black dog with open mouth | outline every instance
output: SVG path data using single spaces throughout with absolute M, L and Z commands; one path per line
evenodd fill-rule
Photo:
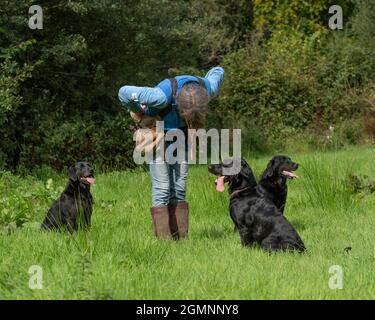
M 293 172 L 299 168 L 299 164 L 292 161 L 289 157 L 285 156 L 274 156 L 269 162 L 266 169 L 261 176 L 258 187 L 260 192 L 264 194 L 264 196 L 274 203 L 279 210 L 284 214 L 284 210 L 287 198 L 287 179 L 294 179 L 299 177 Z
M 59 198 L 54 202 L 42 224 L 41 228 L 46 230 L 51 229 L 59 229 L 66 227 L 71 232 L 77 232 L 79 227 L 86 229 L 90 227 L 91 221 L 93 198 L 90 191 L 90 186 L 95 183 L 93 170 L 90 164 L 86 162 L 79 162 L 68 169 L 68 183 L 65 189 Z
M 271 200 L 263 195 L 265 194 L 259 191 L 253 172 L 244 159 L 226 159 L 222 164 L 208 165 L 209 172 L 219 177 L 217 180 L 217 190 L 222 192 L 224 188 L 224 183 L 228 182 L 229 186 L 230 204 L 230 215 L 240 234 L 241 241 L 244 246 L 248 246 L 254 243 L 258 243 L 264 251 L 289 250 L 295 250 L 302 253 L 305 249 L 304 244 L 297 232 Z M 234 168 L 240 166 L 237 170 L 233 170 L 233 172 L 229 172 L 231 167 Z
M 208 168 L 209 172 L 219 177 L 215 182 L 217 191 L 221 192 L 225 192 L 225 183 L 229 183 L 229 192 L 231 199 L 236 197 L 234 196 L 242 191 L 246 195 L 250 189 L 256 188 L 257 184 L 255 177 L 250 167 L 249 167 L 244 159 L 225 159 L 222 164 L 217 164 L 209 165 Z M 236 210 L 232 210 L 232 207 L 230 207 L 230 216 L 236 228 L 239 229 L 239 218 Z

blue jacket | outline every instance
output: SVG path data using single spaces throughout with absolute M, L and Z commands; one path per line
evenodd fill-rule
M 148 87 L 124 86 L 119 89 L 119 101 L 131 111 L 136 112 L 144 112 L 145 115 L 152 116 L 156 115 L 159 111 L 172 103 L 172 86 L 169 79 L 165 79 L 156 86 L 152 88 Z M 224 78 L 224 69 L 220 67 L 213 67 L 206 75 L 203 79 L 211 98 L 214 98 L 218 93 Z M 186 126 L 185 122 L 180 117 L 176 105 L 172 105 L 172 110 L 167 115 L 163 117 L 164 123 L 164 128 L 167 130 L 179 128 Z M 192 81 L 199 83 L 198 77 L 187 75 L 175 77 L 177 81 L 177 95 L 185 83 Z M 141 105 L 141 104 L 146 107 L 143 111 Z

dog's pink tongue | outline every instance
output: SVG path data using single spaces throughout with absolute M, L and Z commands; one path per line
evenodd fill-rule
M 219 192 L 224 192 L 225 190 L 224 181 L 225 177 L 223 176 L 222 176 L 218 178 L 217 181 L 216 186 L 216 190 Z
M 89 184 L 95 184 L 95 178 L 91 178 L 87 177 L 86 180 Z
M 292 171 L 282 171 L 282 173 L 284 176 L 289 177 L 293 179 L 294 178 L 298 178 L 298 176 Z

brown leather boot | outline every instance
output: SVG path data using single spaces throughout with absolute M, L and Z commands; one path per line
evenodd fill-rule
M 178 236 L 179 239 L 183 239 L 187 237 L 188 233 L 188 228 L 189 222 L 188 218 L 189 214 L 188 207 L 188 203 L 186 202 L 178 202 L 180 203 L 173 204 L 169 204 L 169 212 L 171 224 L 171 230 L 174 237 Z
M 173 239 L 178 240 L 179 238 L 178 227 L 175 213 L 177 204 L 175 203 L 172 203 L 168 204 L 170 229 Z
M 161 239 L 169 239 L 171 238 L 171 234 L 170 223 L 168 206 L 162 206 L 158 207 L 152 207 L 151 209 L 151 213 L 156 237 L 160 238 Z

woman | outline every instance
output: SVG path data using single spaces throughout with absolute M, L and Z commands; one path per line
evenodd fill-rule
M 178 129 L 183 130 L 187 141 L 187 128 L 194 129 L 204 128 L 208 102 L 217 95 L 224 77 L 224 70 L 220 67 L 213 67 L 204 78 L 186 75 L 176 77 L 172 79 L 165 79 L 153 88 L 146 87 L 124 86 L 119 90 L 119 99 L 131 112 L 132 118 L 140 122 L 144 119 L 157 116 L 164 121 L 164 131 L 169 131 Z M 174 238 L 185 239 L 188 233 L 188 204 L 185 198 L 188 169 L 187 152 L 185 152 L 185 158 L 181 161 L 171 164 L 160 158 L 156 157 L 150 164 L 150 171 L 152 179 L 152 204 L 151 213 L 153 220 L 155 233 L 157 237 L 165 239 Z M 168 148 L 173 142 L 166 144 L 165 149 L 168 153 Z

